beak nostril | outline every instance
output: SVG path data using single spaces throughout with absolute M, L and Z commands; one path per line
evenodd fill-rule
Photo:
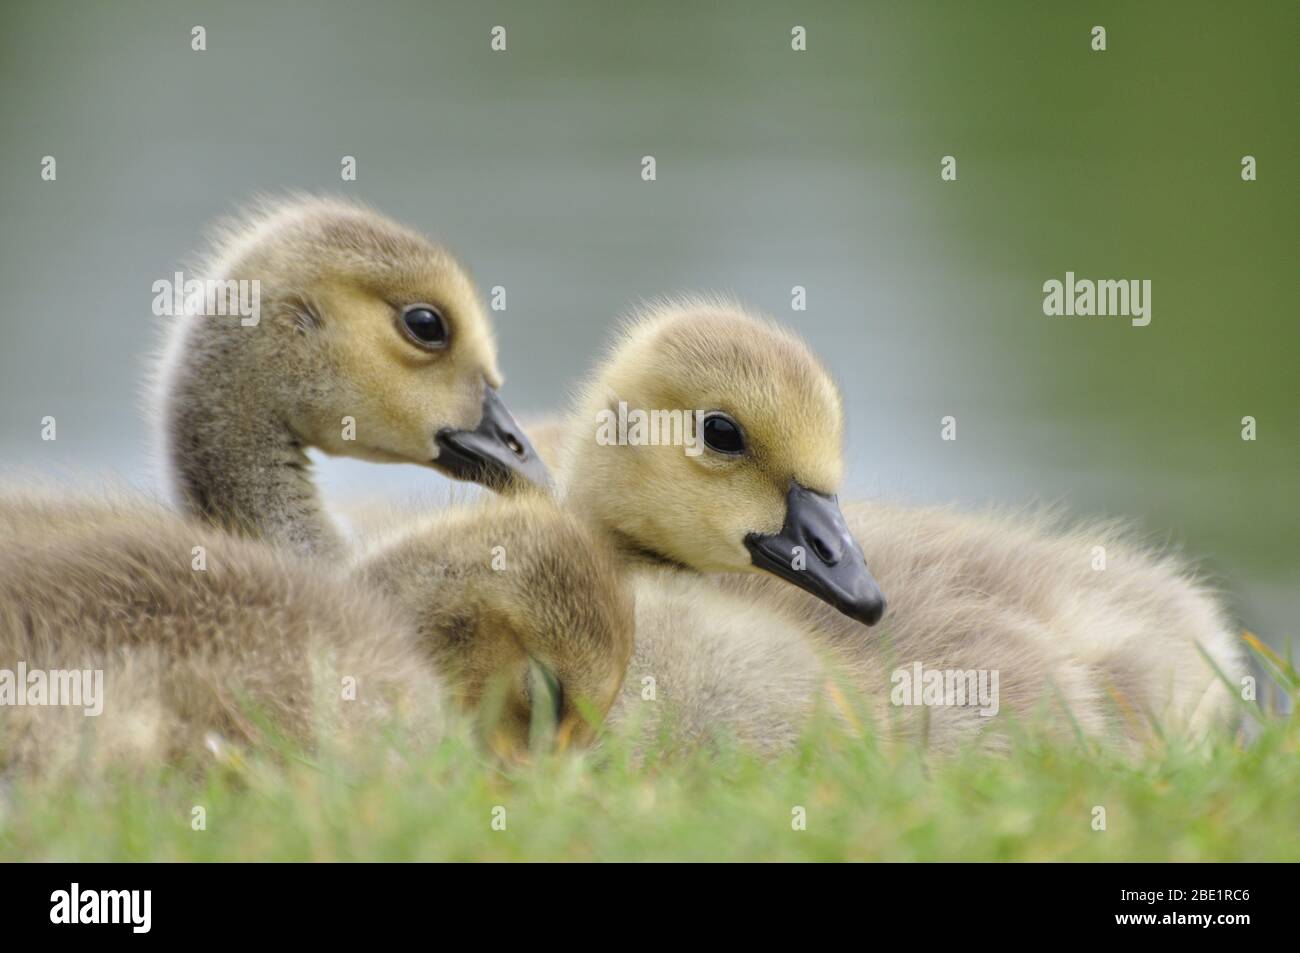
M 833 495 L 815 492 L 792 480 L 786 495 L 785 518 L 779 533 L 747 533 L 743 542 L 750 552 L 753 565 L 761 571 L 769 572 L 808 592 L 850 618 L 873 625 L 883 616 L 884 606 L 879 587 L 868 570 L 866 559 Z
M 524 449 L 522 444 L 513 434 L 507 434 L 504 441 L 509 449 L 517 456 L 524 457 Z
M 819 537 L 813 536 L 810 542 L 817 556 L 822 562 L 833 565 L 837 561 L 837 557 L 831 548 L 827 545 L 825 541 Z

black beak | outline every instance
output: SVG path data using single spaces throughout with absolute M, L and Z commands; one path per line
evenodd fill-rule
M 453 478 L 479 483 L 497 491 L 507 489 L 517 481 L 543 488 L 551 486 L 549 472 L 519 425 L 507 408 L 494 387 L 485 386 L 481 419 L 475 430 L 440 430 L 435 437 L 441 451 L 434 464 Z
M 745 540 L 755 566 L 770 572 L 809 592 L 847 616 L 871 626 L 881 619 L 885 610 L 885 598 L 867 568 L 864 556 L 851 534 L 835 497 L 816 493 L 797 483 L 793 483 L 787 495 L 787 509 L 783 529 L 775 535 L 749 534 Z

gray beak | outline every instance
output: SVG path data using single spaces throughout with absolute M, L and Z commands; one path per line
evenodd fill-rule
M 474 430 L 443 429 L 435 437 L 441 453 L 433 463 L 453 478 L 478 483 L 497 491 L 506 490 L 519 483 L 549 489 L 551 476 L 526 435 L 493 387 L 485 386 L 480 423 Z
M 886 600 L 867 568 L 864 556 L 851 534 L 835 497 L 819 494 L 793 482 L 787 496 L 787 509 L 783 527 L 778 534 L 749 534 L 745 540 L 754 564 L 809 592 L 847 616 L 871 626 L 883 618 Z

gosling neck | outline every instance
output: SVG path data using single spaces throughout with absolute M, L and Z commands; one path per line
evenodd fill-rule
M 578 453 L 569 457 L 558 478 L 558 496 L 567 509 L 581 518 L 588 528 L 613 550 L 620 564 L 640 568 L 663 568 L 691 572 L 690 567 L 645 545 L 629 533 L 621 529 L 604 513 L 590 479 L 573 479 L 573 474 L 581 471 L 582 462 Z
M 244 535 L 262 539 L 305 556 L 329 556 L 344 552 L 343 542 L 322 506 L 304 445 L 288 425 L 283 405 L 274 392 L 217 351 L 196 351 L 182 366 L 175 368 L 164 395 L 167 450 L 173 487 L 179 503 L 188 513 Z M 242 329 L 233 333 L 257 333 L 257 329 Z

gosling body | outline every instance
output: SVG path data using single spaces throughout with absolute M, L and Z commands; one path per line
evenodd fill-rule
M 476 708 L 495 678 L 504 704 L 489 725 L 492 741 L 505 752 L 528 749 L 528 665 L 536 659 L 558 678 L 566 699 L 556 710 L 559 738 L 585 742 L 590 732 L 578 709 L 586 702 L 602 714 L 614 699 L 631 650 L 632 607 L 610 555 L 586 529 L 546 500 L 529 497 L 444 513 L 360 556 L 354 564 L 334 567 L 173 514 L 144 501 L 54 500 L 12 493 L 0 499 L 0 526 L 12 533 L 0 547 L 0 668 L 103 671 L 106 696 L 101 716 L 90 718 L 73 708 L 12 708 L 0 724 L 0 767 L 9 771 L 94 771 L 120 764 L 138 766 L 193 759 L 212 736 L 238 747 L 261 744 L 270 732 L 304 746 L 368 744 L 381 724 L 397 720 L 418 740 L 440 737 L 453 710 Z M 45 510 L 61 502 L 63 513 L 77 512 L 78 523 L 45 533 Z M 488 542 L 506 548 L 509 569 L 497 571 Z M 568 574 L 582 575 L 582 588 L 571 587 Z
M 1245 668 L 1222 605 L 1177 557 L 1152 553 L 1115 525 L 1070 525 L 1035 514 L 962 514 L 952 510 L 857 503 L 845 507 L 845 523 L 892 606 L 877 629 L 847 615 L 819 594 L 756 570 L 741 542 L 751 533 L 772 534 L 783 518 L 781 485 L 791 480 L 830 494 L 840 484 L 842 408 L 832 381 L 800 342 L 722 301 L 687 301 L 660 305 L 634 322 L 590 381 L 565 443 L 560 475 L 567 501 L 613 539 L 638 576 L 638 648 L 617 716 L 641 708 L 638 684 L 661 668 L 677 691 L 679 739 L 699 738 L 702 723 L 722 726 L 761 751 L 786 747 L 820 706 L 868 718 L 890 739 L 920 739 L 942 751 L 976 743 L 1005 749 L 1020 723 L 1035 721 L 1061 736 L 1085 735 L 1137 746 L 1161 731 L 1198 735 L 1231 719 L 1233 700 L 1219 673 L 1234 684 Z M 618 401 L 646 408 L 723 408 L 746 432 L 745 459 L 687 458 L 680 447 L 607 447 L 594 441 L 596 414 Z M 894 704 L 897 673 L 918 664 L 942 672 L 998 673 L 996 714 L 985 704 Z M 1096 545 L 1107 550 L 1106 570 L 1092 568 Z M 791 654 L 788 638 L 803 645 Z

